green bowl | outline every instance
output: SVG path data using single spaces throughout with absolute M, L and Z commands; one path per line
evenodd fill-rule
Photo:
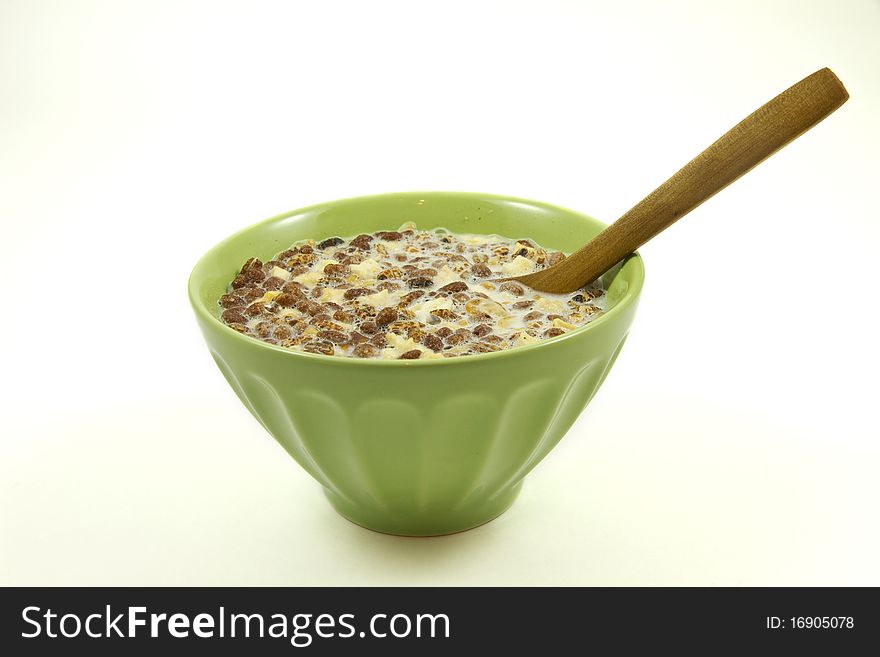
M 256 256 L 265 261 L 297 240 L 393 229 L 412 219 L 420 229 L 443 227 L 456 232 L 500 234 L 512 238 L 531 238 L 543 246 L 568 252 L 576 249 L 603 228 L 603 224 L 579 213 L 535 201 L 483 194 L 426 192 L 369 196 L 331 202 L 294 211 L 263 221 L 226 239 L 206 253 L 196 265 L 189 280 L 190 301 L 213 358 L 243 404 L 299 464 L 322 485 L 333 507 L 347 519 L 372 530 L 401 535 L 438 535 L 461 531 L 483 524 L 505 511 L 516 498 L 524 477 L 557 444 L 599 388 L 624 343 L 636 309 L 644 275 L 642 260 L 635 254 L 603 277 L 608 290 L 609 311 L 588 325 L 540 343 L 503 351 L 442 360 L 388 361 L 351 359 L 290 351 L 237 333 L 219 321 L 218 299 L 247 257 Z

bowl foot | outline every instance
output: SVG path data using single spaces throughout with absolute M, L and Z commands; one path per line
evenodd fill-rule
M 461 506 L 451 510 L 426 510 L 420 514 L 413 511 L 399 512 L 389 511 L 354 504 L 325 489 L 325 494 L 333 508 L 346 519 L 364 528 L 384 534 L 413 537 L 425 537 L 449 535 L 469 530 L 487 523 L 504 513 L 513 504 L 521 489 L 522 481 L 488 500 Z

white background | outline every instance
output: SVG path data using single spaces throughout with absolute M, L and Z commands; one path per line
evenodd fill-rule
M 795 584 L 880 585 L 877 266 L 880 85 L 880 5 L 877 1 L 597 2 L 86 2 L 0 1 L 0 238 L 2 381 L 0 468 L 0 584 L 385 584 Z M 256 220 L 304 205 L 359 194 L 411 190 L 466 190 L 518 195 L 565 205 L 611 222 L 752 109 L 823 65 L 837 71 L 853 98 L 828 120 L 642 249 L 648 277 L 630 340 L 602 390 L 558 448 L 529 476 L 521 498 L 505 516 L 474 531 L 438 539 L 400 539 L 363 530 L 334 515 L 318 487 L 247 414 L 215 368 L 192 319 L 184 289 L 190 268 L 210 245 Z

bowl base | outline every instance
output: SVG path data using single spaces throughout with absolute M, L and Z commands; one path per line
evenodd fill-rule
M 325 494 L 333 508 L 344 518 L 361 527 L 383 534 L 410 537 L 433 537 L 454 534 L 476 528 L 493 520 L 505 512 L 513 503 L 521 491 L 522 481 L 480 504 L 473 504 L 445 512 L 427 512 L 423 514 L 394 514 L 356 505 L 325 489 Z

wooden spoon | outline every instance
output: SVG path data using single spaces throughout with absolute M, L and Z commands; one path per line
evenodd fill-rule
M 843 104 L 850 96 L 831 69 L 823 68 L 802 80 L 768 102 L 731 129 L 625 214 L 580 249 L 558 264 L 538 272 L 512 278 L 537 290 L 554 293 L 572 292 L 594 280 L 646 242 L 771 155 L 815 125 Z

